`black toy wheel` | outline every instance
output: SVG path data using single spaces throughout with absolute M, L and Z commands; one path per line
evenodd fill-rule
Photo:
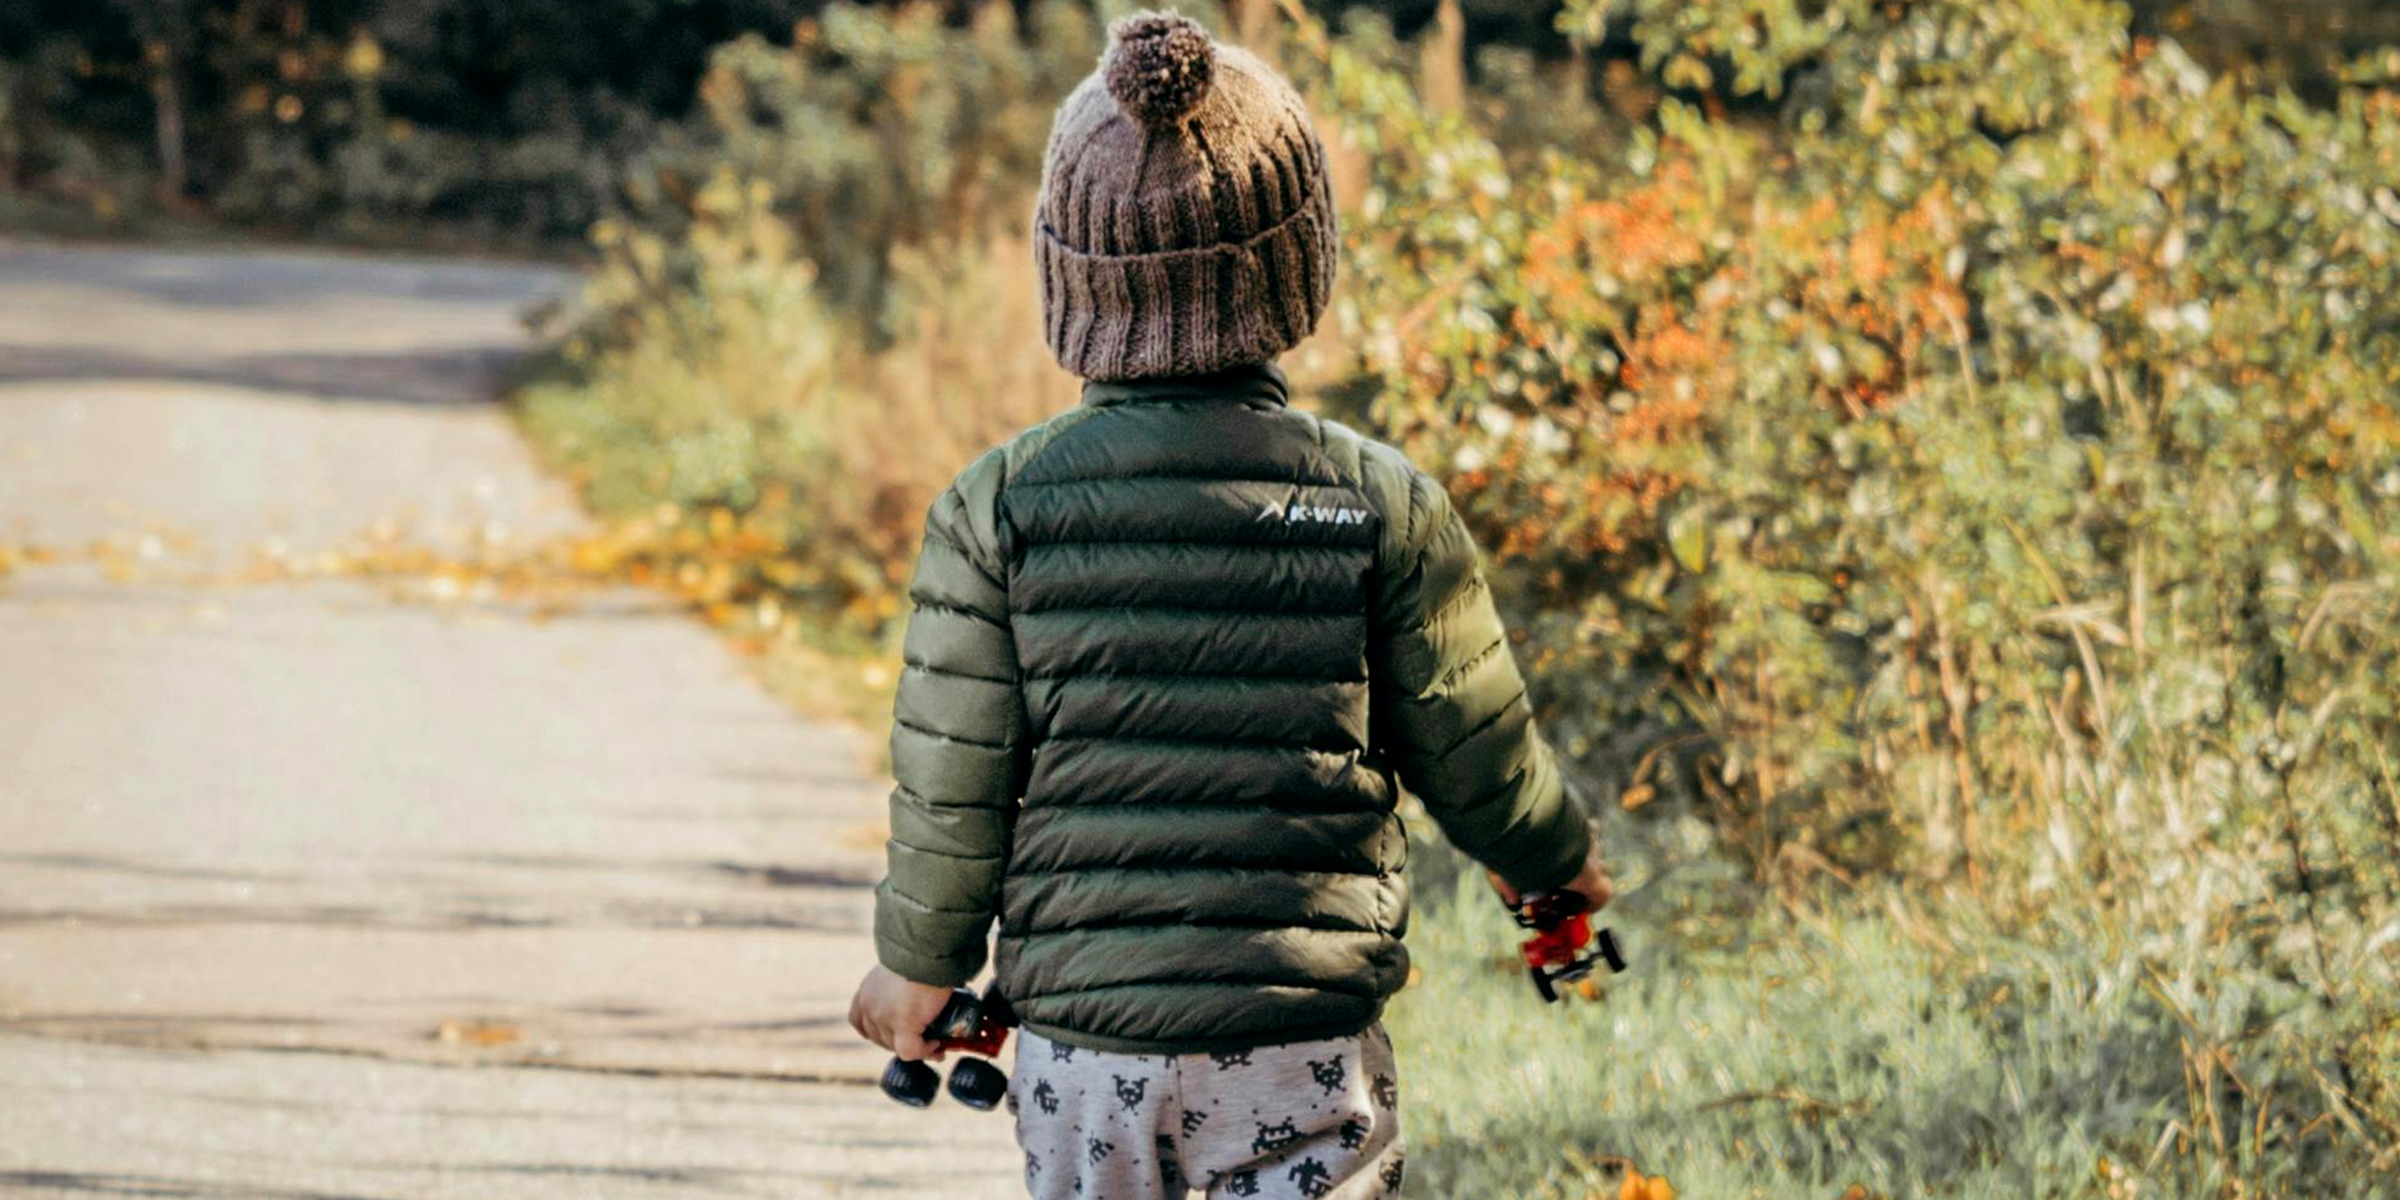
M 1008 1083 L 1007 1075 L 992 1063 L 977 1058 L 963 1058 L 954 1067 L 949 1078 L 948 1091 L 960 1103 L 979 1111 L 989 1111 L 998 1106 L 1006 1094 Z
M 912 1062 L 894 1058 L 888 1063 L 880 1081 L 881 1088 L 886 1095 L 899 1102 L 913 1107 L 924 1108 L 930 1106 L 940 1088 L 940 1078 L 933 1068 L 922 1062 Z
M 1528 974 L 1536 991 L 1546 1003 L 1554 1003 L 1558 998 L 1556 990 L 1549 974 L 1542 967 L 1528 967 Z
M 1610 930 L 1604 928 L 1597 931 L 1597 947 L 1600 954 L 1613 973 L 1623 973 L 1627 968 L 1627 964 L 1616 939 Z

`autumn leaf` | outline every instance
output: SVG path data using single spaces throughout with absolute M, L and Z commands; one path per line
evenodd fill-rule
M 519 1040 L 522 1035 L 520 1028 L 510 1023 L 454 1018 L 446 1018 L 438 1024 L 434 1033 L 435 1040 L 445 1044 L 462 1044 L 487 1047 L 509 1044 Z

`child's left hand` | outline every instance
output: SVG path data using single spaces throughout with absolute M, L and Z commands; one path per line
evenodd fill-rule
M 939 1015 L 952 994 L 952 989 L 917 983 L 878 965 L 866 975 L 853 999 L 849 1013 L 850 1026 L 863 1037 L 907 1061 L 943 1061 L 944 1052 L 939 1044 L 923 1038 L 923 1032 Z
M 1585 861 L 1577 876 L 1555 890 L 1576 892 L 1588 901 L 1590 910 L 1595 912 L 1605 907 L 1614 896 L 1614 885 L 1605 863 L 1599 838 L 1594 836 Z M 1486 870 L 1491 885 L 1506 905 L 1514 909 L 1523 901 L 1519 890 L 1497 872 Z

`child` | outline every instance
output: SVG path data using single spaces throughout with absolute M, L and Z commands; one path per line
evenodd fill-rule
M 932 1052 L 920 1035 L 949 993 L 979 973 L 997 916 L 996 980 L 1023 1019 L 1010 1095 L 1029 1188 L 1038 1198 L 1365 1197 L 1397 1194 L 1403 1172 L 1391 1047 L 1377 1017 L 1407 976 L 1405 839 L 1393 805 L 1403 784 L 1503 890 L 1570 888 L 1604 904 L 1609 884 L 1531 712 L 1469 535 L 1438 484 L 1387 446 L 1288 406 L 1286 380 L 1271 359 L 1312 331 L 1328 298 L 1338 245 L 1322 149 L 1293 90 L 1258 59 L 1177 15 L 1143 13 L 1119 21 L 1099 70 L 1062 104 L 1048 144 L 1035 228 L 1047 341 L 1064 368 L 1084 378 L 1083 403 L 982 456 L 929 509 L 896 705 L 888 874 L 876 896 L 877 966 L 852 1003 L 860 1034 L 912 1060 Z

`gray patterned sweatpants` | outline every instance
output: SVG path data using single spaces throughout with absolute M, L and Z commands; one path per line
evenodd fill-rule
M 1390 1040 L 1379 1024 L 1355 1036 L 1215 1053 L 1132 1055 L 1072 1047 L 1020 1030 L 1008 1099 L 1025 1159 L 1026 1183 L 1035 1200 L 1178 1200 L 1196 1188 L 1211 1200 L 1378 1200 L 1399 1195 L 1403 1172 L 1396 1074 Z

